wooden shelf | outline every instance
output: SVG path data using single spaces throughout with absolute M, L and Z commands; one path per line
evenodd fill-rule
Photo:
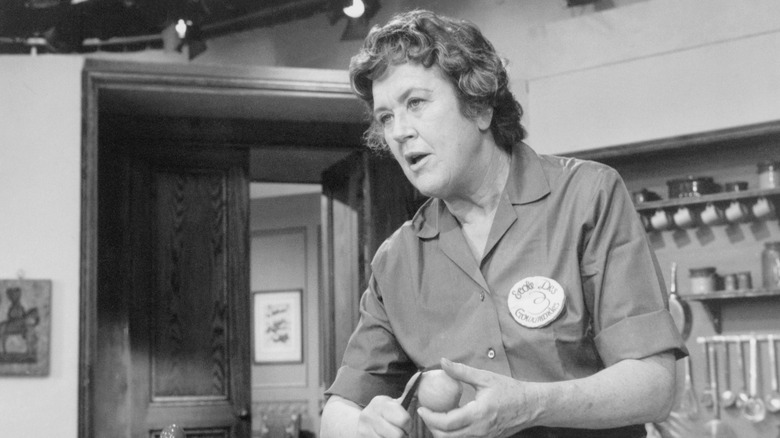
M 724 203 L 736 200 L 750 200 L 763 197 L 771 197 L 780 196 L 780 188 L 774 188 L 772 189 L 755 189 L 736 192 L 723 192 L 699 196 L 647 202 L 636 204 L 636 209 L 641 213 L 651 213 L 659 209 L 686 206 L 698 205 L 710 203 Z
M 759 299 L 775 299 L 780 298 L 780 289 L 742 289 L 744 290 L 724 291 L 720 291 L 704 294 L 689 294 L 679 295 L 680 299 L 686 301 L 697 301 L 702 303 L 710 318 L 716 333 L 720 335 L 722 330 L 721 321 L 721 309 L 723 305 L 737 301 L 741 301 Z

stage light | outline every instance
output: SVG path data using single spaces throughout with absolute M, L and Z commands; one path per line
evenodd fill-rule
M 365 10 L 365 4 L 360 0 L 354 0 L 350 6 L 343 8 L 343 12 L 349 17 L 354 18 L 359 18 L 364 14 Z

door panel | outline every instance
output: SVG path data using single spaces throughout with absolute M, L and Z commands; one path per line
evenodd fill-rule
M 115 432 L 107 436 L 154 437 L 168 424 L 175 422 L 183 426 L 188 436 L 249 438 L 251 429 L 249 418 L 241 412 L 250 408 L 248 252 L 248 156 L 246 151 L 211 148 L 188 148 L 167 145 L 163 147 L 127 147 L 116 150 L 120 182 L 113 192 L 118 212 L 107 211 L 104 220 L 122 225 L 108 234 L 120 246 L 109 251 L 117 261 L 103 277 L 112 290 L 101 289 L 99 295 L 99 330 L 120 341 L 112 348 L 108 342 L 99 342 L 98 367 L 101 374 L 114 382 L 109 387 L 120 391 L 98 391 L 96 405 L 120 408 L 119 417 L 126 418 L 121 431 L 112 426 L 112 418 L 96 420 L 97 436 L 102 436 L 101 429 Z
M 323 384 L 327 387 L 332 383 L 342 359 L 347 342 L 359 319 L 358 309 L 360 297 L 367 286 L 370 275 L 370 263 L 377 249 L 403 222 L 412 218 L 417 210 L 426 200 L 408 181 L 397 163 L 390 156 L 382 156 L 366 151 L 359 151 L 326 170 L 323 174 L 323 206 L 322 210 L 324 290 L 322 305 L 323 328 L 321 342 L 323 350 Z

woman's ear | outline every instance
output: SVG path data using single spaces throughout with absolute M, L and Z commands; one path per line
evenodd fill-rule
M 489 129 L 492 123 L 493 109 L 492 107 L 487 107 L 480 111 L 480 113 L 477 117 L 476 121 L 479 129 L 485 131 Z

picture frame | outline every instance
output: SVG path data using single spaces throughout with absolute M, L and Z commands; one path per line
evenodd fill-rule
M 303 363 L 302 289 L 288 289 L 281 290 L 253 291 L 253 363 L 261 364 Z
M 48 376 L 50 367 L 51 296 L 52 284 L 50 280 L 9 279 L 0 281 L 0 376 Z

